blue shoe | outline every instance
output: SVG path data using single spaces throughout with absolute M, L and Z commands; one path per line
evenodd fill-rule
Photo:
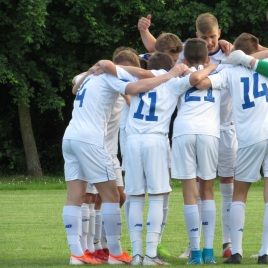
M 204 264 L 216 264 L 216 261 L 214 255 L 213 249 L 204 248 L 202 254 L 202 256 Z
M 190 254 L 190 256 L 187 264 L 194 265 L 198 265 L 203 264 L 202 255 L 201 250 L 192 250 Z

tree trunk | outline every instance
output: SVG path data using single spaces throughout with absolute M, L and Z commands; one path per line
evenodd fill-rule
M 22 103 L 18 103 L 18 110 L 20 125 L 20 129 L 23 142 L 24 150 L 26 158 L 27 170 L 28 175 L 36 177 L 41 177 L 43 174 L 36 145 L 34 135 L 33 133 L 31 119 L 30 110 L 28 106 Z

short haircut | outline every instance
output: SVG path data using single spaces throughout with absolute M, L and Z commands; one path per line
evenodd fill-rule
M 140 63 L 138 55 L 131 50 L 127 49 L 123 50 L 122 50 L 115 55 L 113 57 L 113 61 L 115 64 L 119 64 L 126 63 L 126 61 L 129 65 L 133 66 L 140 67 Z
M 133 48 L 125 46 L 119 46 L 121 47 L 117 47 L 114 51 L 112 56 L 113 60 L 115 56 L 120 52 L 124 50 L 129 50 L 136 54 L 137 55 L 139 55 L 137 51 Z
M 179 53 L 183 50 L 183 46 L 181 41 L 179 37 L 177 35 L 170 33 L 161 33 L 156 40 L 155 46 L 155 50 L 159 52 L 168 53 Z
M 233 45 L 235 50 L 242 50 L 244 53 L 249 54 L 256 53 L 254 52 L 258 51 L 259 39 L 255 36 L 249 33 L 242 33 L 236 38 Z
M 184 48 L 184 55 L 185 59 L 189 62 L 190 65 L 199 64 L 203 64 L 206 62 L 208 55 L 208 51 L 206 42 L 200 38 L 191 38 L 186 41 Z
M 196 20 L 196 30 L 200 32 L 201 33 L 205 34 L 212 31 L 215 27 L 219 28 L 218 21 L 216 17 L 213 14 L 209 13 L 203 13 L 199 15 Z
M 155 52 L 149 59 L 148 62 L 147 69 L 151 70 L 152 69 L 156 70 L 163 69 L 167 71 L 169 71 L 174 65 L 174 63 L 170 55 L 166 53 L 159 52 Z

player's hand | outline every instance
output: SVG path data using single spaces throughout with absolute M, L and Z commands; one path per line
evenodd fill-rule
M 149 14 L 148 13 L 147 17 L 141 17 L 138 21 L 138 30 L 140 31 L 144 31 L 148 30 L 151 25 L 151 17 L 153 17 Z
M 108 65 L 106 64 L 111 62 L 108 60 L 101 60 L 99 61 L 88 70 L 88 74 L 99 75 L 105 72 L 105 67 Z
M 174 67 L 168 72 L 174 77 L 183 76 L 188 70 L 189 69 L 188 66 L 182 63 L 180 64 L 175 64 Z
M 222 39 L 218 41 L 220 47 L 224 53 L 224 54 L 228 56 L 231 52 L 233 48 L 233 45 L 229 42 L 225 40 Z
M 254 58 L 254 57 L 247 55 L 241 50 L 236 50 L 232 52 L 227 58 L 222 60 L 221 63 L 225 64 L 242 65 L 248 68 L 251 68 L 251 62 Z

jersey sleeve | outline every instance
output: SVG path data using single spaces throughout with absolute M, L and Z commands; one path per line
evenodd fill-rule
M 210 79 L 212 87 L 212 89 L 218 89 L 218 90 L 222 89 L 226 89 L 228 88 L 227 83 L 228 77 L 227 73 L 228 74 L 227 70 L 230 68 L 224 68 L 219 72 L 215 74 L 213 74 L 207 77 Z
M 138 78 L 134 76 L 121 67 L 117 66 L 116 65 L 117 77 L 120 79 L 126 81 L 133 82 L 138 80 Z
M 119 79 L 116 77 L 112 75 L 107 75 L 105 80 L 106 80 L 107 85 L 112 89 L 120 93 L 121 94 L 125 94 L 126 86 L 131 82 L 124 81 L 126 80 Z
M 178 78 L 172 78 L 172 79 L 168 81 L 168 87 L 169 87 L 173 90 L 175 95 L 179 96 L 185 93 L 188 89 L 192 87 L 189 80 L 190 74 L 184 77 Z

